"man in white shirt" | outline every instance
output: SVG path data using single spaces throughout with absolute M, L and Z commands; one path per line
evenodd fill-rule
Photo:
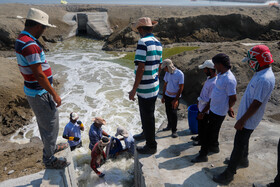
M 210 107 L 209 118 L 209 123 L 207 126 L 207 132 L 206 136 L 201 143 L 201 149 L 198 156 L 190 161 L 194 163 L 201 162 L 207 162 L 208 158 L 207 156 L 210 150 L 214 153 L 219 153 L 219 144 L 218 140 L 219 134 L 220 129 L 223 122 L 227 113 L 230 117 L 234 117 L 234 112 L 232 108 L 236 101 L 236 87 L 237 83 L 235 77 L 230 70 L 231 66 L 230 63 L 230 59 L 228 55 L 222 53 L 215 55 L 212 59 L 215 68 L 219 74 L 218 75 L 216 83 L 211 95 Z
M 201 145 L 201 139 L 203 138 L 202 136 L 206 137 L 205 132 L 207 135 L 207 128 L 209 117 L 210 98 L 212 93 L 212 91 L 216 84 L 217 76 L 216 71 L 214 67 L 214 63 L 210 60 L 206 60 L 203 64 L 198 66 L 199 69 L 203 69 L 204 73 L 206 74 L 207 78 L 202 89 L 199 97 L 198 98 L 198 108 L 199 112 L 197 117 L 198 121 L 198 136 L 196 137 L 192 137 L 193 141 L 194 140 L 193 144 L 194 146 L 199 145 Z
M 234 147 L 229 161 L 228 166 L 224 172 L 218 175 L 213 177 L 213 180 L 218 183 L 227 184 L 232 181 L 235 173 L 238 166 L 244 167 L 248 167 L 249 163 L 248 158 L 248 149 L 250 136 L 254 130 L 259 124 L 263 117 L 266 105 L 270 97 L 275 85 L 275 78 L 274 74 L 270 65 L 273 61 L 272 56 L 268 47 L 264 45 L 257 45 L 249 50 L 247 56 L 241 61 L 248 62 L 249 66 L 256 72 L 249 83 L 243 96 L 239 107 L 237 117 L 237 121 L 234 127 L 237 130 L 235 136 L 234 143 Z
M 163 129 L 164 131 L 171 130 L 172 130 L 172 134 L 170 135 L 174 138 L 178 138 L 177 129 L 177 120 L 178 120 L 177 116 L 177 112 L 179 104 L 179 100 L 181 96 L 184 86 L 184 75 L 182 71 L 176 68 L 175 67 L 170 59 L 165 59 L 162 64 L 161 69 L 164 69 L 165 73 L 164 80 L 165 82 L 163 88 L 163 92 L 162 103 L 165 103 L 166 111 L 168 122 L 168 123 L 167 127 Z

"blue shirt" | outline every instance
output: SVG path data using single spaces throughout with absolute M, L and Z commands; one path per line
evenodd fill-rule
M 77 137 L 80 138 L 80 140 L 78 141 L 69 141 L 68 139 L 68 142 L 70 146 L 70 147 L 78 145 L 81 141 L 81 135 L 80 125 L 76 123 L 74 124 L 71 122 L 69 122 L 65 127 L 64 129 L 63 136 L 73 137 Z
M 254 100 L 256 100 L 262 103 L 260 107 L 255 114 L 248 119 L 245 124 L 244 128 L 254 130 L 258 125 L 262 119 L 265 109 L 267 103 L 270 97 L 275 85 L 275 77 L 273 73 L 272 68 L 270 67 L 255 73 L 248 85 L 240 103 L 237 116 L 237 120 L 239 120 L 245 113 Z
M 94 125 L 94 123 L 93 123 L 90 128 L 89 133 L 89 141 L 90 139 L 89 149 L 92 150 L 94 146 L 97 142 L 101 140 L 102 136 L 102 128 L 99 128 Z
M 226 116 L 227 113 L 229 109 L 229 96 L 236 95 L 236 88 L 237 82 L 235 78 L 235 77 L 229 69 L 228 71 L 222 74 L 219 73 L 217 79 L 216 84 L 213 90 L 211 95 L 210 110 L 215 114 L 221 116 Z
M 134 154 L 134 139 L 131 134 L 130 132 L 129 135 L 127 138 L 124 138 L 125 145 L 129 152 L 133 154 Z
M 179 90 L 179 86 L 180 84 L 184 84 L 184 75 L 181 70 L 177 69 L 176 68 L 173 74 L 172 74 L 168 72 L 165 73 L 164 80 L 167 83 L 165 95 L 169 96 L 170 97 L 175 98 Z

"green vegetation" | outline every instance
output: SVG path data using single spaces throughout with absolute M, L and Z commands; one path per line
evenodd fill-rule
M 165 48 L 163 50 L 163 59 L 165 59 L 177 54 L 181 53 L 181 52 L 194 50 L 199 48 L 200 47 L 195 47 L 183 46 L 179 46 L 181 47 Z M 121 59 L 133 61 L 134 60 L 135 52 L 127 52 L 125 57 L 124 57 Z

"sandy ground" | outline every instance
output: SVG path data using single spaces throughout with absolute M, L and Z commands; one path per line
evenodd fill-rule
M 68 33 L 71 27 L 62 21 L 64 14 L 68 11 L 96 11 L 99 9 L 106 8 L 110 17 L 109 19 L 112 27 L 115 31 L 121 30 L 134 20 L 141 16 L 149 16 L 155 19 L 165 17 L 169 17 L 180 18 L 188 16 L 209 15 L 221 15 L 241 13 L 245 15 L 252 16 L 255 21 L 261 24 L 266 24 L 270 21 L 279 18 L 279 8 L 257 7 L 230 7 L 226 8 L 222 7 L 161 7 L 125 6 L 81 5 L 71 6 L 49 5 L 39 7 L 50 14 L 51 23 L 56 24 L 60 29 L 50 29 L 44 34 L 45 40 L 52 41 L 58 41 L 64 38 Z M 242 183 L 234 182 L 234 186 L 246 186 L 254 180 L 262 180 L 265 182 L 272 179 L 275 173 L 277 141 L 279 137 L 279 91 L 276 92 L 273 100 L 269 103 L 265 120 L 254 134 L 250 151 L 252 162 L 249 168 L 238 172 L 238 176 L 243 177 Z M 15 61 L 5 58 L 0 57 L 0 73 L 3 80 L 0 84 L 0 89 L 1 125 L 5 122 L 7 124 L 5 128 L 1 127 L 1 133 L 8 134 L 27 123 L 32 116 L 22 90 L 22 79 Z M 4 136 L 0 135 L 0 181 L 35 173 L 43 169 L 41 162 L 42 156 L 42 145 L 37 141 L 24 145 L 20 145 L 8 142 L 10 135 Z M 9 4 L 5 5 L 0 5 L 0 56 L 13 56 L 12 48 L 17 35 L 23 28 L 23 21 L 14 18 L 18 15 L 24 16 L 31 5 Z M 248 47 L 241 47 L 235 43 L 228 42 L 227 44 L 203 45 L 200 50 L 187 53 L 180 54 L 173 58 L 177 66 L 187 69 L 191 63 L 199 63 L 219 51 L 228 52 L 232 55 L 240 57 L 245 54 Z M 234 132 L 233 128 L 234 120 L 229 120 L 223 127 L 221 132 L 222 152 L 211 159 L 215 166 L 222 167 L 222 160 L 229 155 L 232 148 L 232 144 Z M 243 66 L 237 65 L 239 74 L 239 83 L 243 83 L 239 91 L 239 99 L 241 98 L 242 92 L 245 88 L 252 73 L 249 73 L 248 69 L 242 73 Z M 276 41 L 270 46 L 275 47 L 274 52 L 277 66 L 273 69 L 279 71 L 279 51 L 276 47 Z M 186 179 L 181 184 L 193 184 L 192 180 L 199 180 L 200 175 L 193 174 L 190 179 Z M 184 143 L 189 142 L 189 136 L 180 139 Z M 188 154 L 193 154 L 197 152 L 196 148 L 192 148 Z M 189 127 L 185 126 L 181 128 L 182 134 Z M 200 77 L 200 84 L 205 77 Z M 190 143 L 187 143 L 185 148 L 189 148 Z M 200 170 L 205 166 L 199 164 Z M 262 163 L 268 162 L 267 166 L 260 163 Z M 280 89 L 278 80 L 277 89 Z M 195 75 L 201 75 L 197 71 Z M 234 48 L 233 52 L 230 47 Z M 240 75 L 243 74 L 245 79 Z M 13 170 L 15 171 L 9 174 Z

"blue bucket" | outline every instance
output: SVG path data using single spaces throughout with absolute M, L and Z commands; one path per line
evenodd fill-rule
M 194 104 L 188 107 L 188 118 L 189 128 L 193 134 L 197 134 L 198 132 L 198 123 L 197 118 L 198 112 L 198 108 L 196 104 Z

